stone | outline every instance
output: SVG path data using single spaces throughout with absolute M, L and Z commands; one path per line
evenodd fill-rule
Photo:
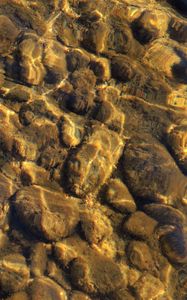
M 173 228 L 175 229 L 168 231 L 170 232 L 163 233 L 160 239 L 160 242 L 162 250 L 164 254 L 168 259 L 171 263 L 178 264 L 183 264 L 187 262 L 187 238 L 186 234 L 183 229 L 175 227 Z
M 181 197 L 183 197 L 186 184 L 186 179 L 183 175 L 165 147 L 159 143 L 156 139 L 152 138 L 148 135 L 143 136 L 141 135 L 137 135 L 132 138 L 126 146 L 124 151 L 123 160 L 123 171 L 125 179 L 130 190 L 137 197 L 145 201 L 152 202 L 158 202 L 166 204 L 171 204 L 175 201 Z
M 70 235 L 74 230 L 79 221 L 79 212 L 78 203 L 77 199 L 68 196 L 64 194 L 51 189 L 32 185 L 34 186 L 26 187 L 21 189 L 17 192 L 16 197 L 14 204 L 15 209 L 18 220 L 23 224 L 33 233 L 45 239 L 50 240 L 58 240 L 63 237 Z M 68 214 L 68 218 L 66 217 Z
M 125 114 L 119 110 L 115 106 L 115 105 L 108 101 L 103 101 L 99 107 L 97 112 L 95 118 L 109 127 L 108 128 L 117 132 L 120 134 L 122 134 L 124 130 L 125 124 Z
M 59 127 L 61 142 L 67 146 L 68 147 L 74 147 L 80 144 L 84 136 L 85 130 L 85 123 L 84 119 L 80 116 L 79 116 L 72 114 L 64 114 L 59 123 Z
M 108 236 L 109 238 L 113 231 L 110 221 L 105 215 L 98 210 L 94 209 L 88 209 L 90 210 L 86 210 L 81 213 L 81 227 L 83 231 L 85 237 L 88 242 L 92 244 L 97 244 Z
M 16 293 L 15 293 L 11 296 L 6 299 L 10 300 L 29 300 L 29 297 L 27 293 L 25 292 L 18 292 Z
M 89 111 L 89 110 L 93 105 L 94 96 L 93 89 L 95 85 L 96 81 L 96 78 L 92 70 L 86 68 L 82 68 L 72 73 L 71 78 L 71 83 L 74 88 L 73 92 L 69 95 L 67 103 L 67 107 L 72 111 L 78 114 L 84 114 Z
M 0 281 L 1 291 L 5 292 L 6 293 L 13 293 L 18 291 L 21 290 L 27 286 L 29 280 L 30 274 L 29 269 L 26 264 L 25 258 L 22 255 L 14 253 L 4 256 L 0 261 Z
M 106 81 L 110 79 L 111 75 L 110 65 L 110 61 L 108 59 L 99 57 L 101 58 L 94 57 L 94 59 L 91 59 L 90 66 L 90 67 L 93 71 L 97 78 L 101 81 Z
M 44 276 L 45 270 L 46 272 L 47 262 L 47 248 L 45 244 L 40 242 L 38 243 L 37 243 L 33 246 L 31 255 L 30 259 L 31 261 L 31 265 L 30 270 L 31 268 L 31 274 L 35 277 L 37 277 Z
M 75 259 L 72 264 L 71 269 L 71 277 L 74 284 L 81 290 L 87 293 L 93 293 L 107 294 L 117 289 L 122 283 L 123 277 L 120 269 L 117 264 L 110 259 L 93 251 L 88 258 L 84 257 Z
M 19 31 L 16 25 L 8 17 L 4 15 L 0 15 L 0 38 L 1 42 L 0 51 L 0 55 L 5 55 L 9 52 L 11 47 L 15 41 L 19 33 Z
M 73 49 L 69 50 L 66 56 L 67 63 L 67 67 L 70 72 L 74 72 L 74 71 L 82 68 L 86 68 L 88 65 L 90 61 L 90 59 L 88 55 L 86 53 L 79 49 Z
M 172 18 L 170 22 L 170 27 L 169 29 L 171 38 L 180 42 L 183 43 L 187 42 L 187 22 L 183 21 L 178 18 L 174 17 L 176 18 Z
M 125 287 L 123 288 L 124 287 L 120 288 L 119 288 L 115 291 L 109 295 L 109 299 L 114 300 L 112 299 L 119 300 L 133 300 L 135 299 L 128 291 Z
M 187 173 L 187 154 L 186 150 L 187 140 L 187 126 L 185 123 L 183 124 L 177 126 L 177 125 L 172 126 L 168 131 L 167 136 L 167 141 L 178 163 L 185 173 Z
M 123 142 L 118 134 L 109 130 L 104 127 L 98 128 L 96 125 L 94 132 L 90 136 L 86 142 L 81 146 L 77 152 L 69 158 L 68 163 L 67 169 L 68 175 L 68 185 L 71 191 L 78 196 L 84 195 L 92 191 L 105 183 L 110 176 L 115 165 L 120 157 L 123 146 Z
M 111 72 L 113 77 L 123 82 L 127 82 L 131 80 L 136 76 L 137 76 L 137 72 L 136 70 L 138 67 L 138 65 L 131 60 L 131 59 L 124 55 L 119 55 L 121 56 L 114 56 L 111 61 Z
M 103 20 L 99 20 L 95 22 L 92 22 L 92 24 L 90 24 L 90 27 L 83 37 L 83 41 L 82 43 L 84 48 L 85 48 L 95 53 L 102 53 L 106 48 L 107 39 L 109 32 L 108 24 L 102 21 Z
M 74 291 L 71 296 L 70 300 L 91 300 L 91 298 L 87 295 L 79 291 Z
M 48 73 L 46 76 L 46 78 L 47 82 L 51 83 L 55 83 L 60 81 L 66 77 L 67 75 L 67 71 L 66 58 L 64 48 L 59 42 L 55 41 L 49 41 L 46 45 L 45 49 L 44 50 L 44 58 L 43 63 L 46 67 L 48 71 Z
M 147 300 L 154 299 L 159 296 L 163 294 L 165 290 L 164 286 L 160 280 L 150 274 L 144 274 L 146 275 L 142 275 L 139 280 L 135 283 L 134 288 L 136 296 L 141 300 Z
M 118 210 L 123 213 L 126 212 L 133 213 L 136 209 L 136 204 L 126 185 L 119 179 L 118 178 L 114 178 L 109 180 L 108 185 L 106 189 L 105 198 L 106 202 L 108 203 Z
M 19 62 L 21 70 L 21 74 L 23 81 L 31 85 L 40 85 L 45 77 L 46 71 L 43 65 L 42 59 L 43 53 L 43 46 L 38 40 L 37 36 L 32 36 L 25 38 L 19 45 L 18 51 L 20 59 L 20 62 Z
M 40 185 L 46 185 L 49 181 L 50 174 L 43 168 L 39 166 L 38 166 L 33 162 L 28 161 L 24 161 L 22 164 L 21 169 L 21 178 L 23 185 L 31 185 L 35 184 Z
M 70 245 L 67 244 L 63 242 L 56 242 L 54 246 L 54 252 L 57 259 L 59 263 L 65 266 L 69 266 L 68 265 L 73 259 L 77 258 L 78 254 L 76 250 Z
M 150 272 L 154 271 L 155 268 L 154 261 L 150 248 L 148 247 L 146 243 L 139 241 L 134 241 L 130 242 L 127 248 L 127 254 L 131 264 L 137 268 L 142 271 L 150 271 Z
M 159 37 L 160 30 L 159 25 L 158 17 L 153 13 L 152 12 L 147 10 L 142 13 L 140 17 L 133 22 L 133 29 L 135 37 L 141 42 L 143 43 L 147 43 Z
M 185 216 L 180 210 L 168 205 L 153 203 L 144 206 L 144 211 L 151 217 L 158 221 L 160 225 L 167 225 L 165 224 L 175 225 L 181 227 L 185 222 Z
M 141 211 L 136 211 L 130 216 L 124 224 L 123 229 L 129 233 L 130 234 L 139 238 L 146 239 L 151 238 L 157 225 L 157 221 L 150 217 L 148 215 Z
M 57 284 L 52 280 L 48 278 L 43 276 L 44 277 L 41 277 L 34 279 L 30 286 L 31 299 L 34 300 L 41 300 L 45 299 L 54 300 L 68 300 L 66 292 L 62 287 Z

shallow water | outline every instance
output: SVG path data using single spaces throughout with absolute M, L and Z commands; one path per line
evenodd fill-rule
M 0 299 L 23 300 L 187 300 L 187 18 L 187 3 L 183 0 L 178 1 L 88 0 L 39 0 L 35 1 L 19 0 L 1 0 L 0 5 L 0 244 Z

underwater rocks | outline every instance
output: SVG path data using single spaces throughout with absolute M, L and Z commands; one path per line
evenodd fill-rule
M 84 291 L 90 293 L 98 293 L 105 294 L 113 291 L 121 285 L 123 281 L 123 277 L 121 273 L 120 269 L 117 264 L 110 259 L 102 255 L 93 252 L 92 255 L 87 258 L 78 258 L 73 261 L 71 268 L 71 277 L 75 286 Z
M 126 146 L 124 150 L 123 159 L 123 170 L 125 178 L 129 185 L 130 191 L 138 197 L 145 201 L 152 202 L 159 202 L 167 204 L 172 204 L 177 199 L 183 197 L 186 183 L 186 179 L 181 172 L 166 149 L 156 140 L 148 136 L 134 136 L 129 142 Z
M 1 55 L 5 55 L 9 52 L 11 47 L 15 41 L 19 33 L 19 31 L 15 24 L 6 16 L 4 15 L 0 15 L 0 41 L 1 39 L 0 53 Z
M 123 142 L 119 135 L 114 132 L 109 130 L 103 126 L 99 127 L 95 126 L 92 134 L 84 144 L 80 147 L 76 153 L 69 158 L 67 167 L 68 177 L 68 183 L 70 190 L 78 196 L 84 195 L 90 192 L 104 184 L 111 174 L 114 167 L 117 163 L 122 151 L 123 147 Z
M 14 204 L 17 216 L 21 223 L 23 224 L 33 233 L 40 236 L 45 239 L 50 240 L 57 240 L 63 237 L 65 237 L 71 234 L 75 228 L 79 221 L 79 211 L 78 204 L 77 200 L 57 192 L 44 188 L 37 186 L 31 187 L 26 187 L 22 189 L 16 194 L 16 198 Z M 66 217 L 68 214 L 68 218 Z
M 3 292 L 8 293 L 16 292 L 22 289 L 27 286 L 30 275 L 30 272 L 28 267 L 26 264 L 25 258 L 22 255 L 14 253 L 8 255 L 4 257 L 0 261 L 0 282 L 1 290 L 3 290 Z
M 136 204 L 126 185 L 119 179 L 117 178 L 113 179 L 111 179 L 108 183 L 108 185 L 106 189 L 105 199 L 107 203 L 108 203 L 121 212 L 126 212 L 133 213 L 136 209 Z

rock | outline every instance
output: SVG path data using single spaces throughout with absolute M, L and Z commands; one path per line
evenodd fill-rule
M 79 49 L 72 49 L 70 50 L 69 50 L 66 56 L 68 70 L 71 72 L 75 72 L 74 71 L 82 68 L 86 68 L 88 65 L 90 61 L 90 59 L 88 55 L 86 53 Z
M 151 252 L 149 247 L 148 247 L 146 243 L 139 241 L 133 241 L 131 242 L 130 242 L 127 248 L 127 254 L 131 264 L 137 268 L 142 271 L 154 271 L 155 267 L 154 260 Z
M 37 243 L 33 246 L 33 247 L 30 260 L 31 260 L 31 273 L 34 277 L 38 277 L 43 276 L 46 270 L 47 264 L 47 252 L 46 245 L 43 243 L 39 243 L 41 242 Z
M 117 289 L 122 283 L 123 277 L 120 269 L 117 264 L 110 259 L 98 254 L 98 253 L 93 251 L 88 258 L 84 257 L 75 259 L 72 264 L 71 269 L 71 277 L 73 282 L 77 287 L 87 293 L 94 293 L 107 294 Z
M 3 87 L 1 92 L 3 97 L 11 100 L 12 102 L 16 101 L 20 103 L 24 102 L 23 103 L 28 101 L 32 99 L 32 90 L 30 90 L 30 88 L 24 86 L 19 84 L 12 83 L 8 83 L 4 89 Z
M 67 102 L 67 107 L 74 112 L 80 114 L 84 114 L 89 111 L 89 110 L 93 105 L 94 96 L 93 89 L 95 85 L 96 81 L 96 78 L 94 74 L 90 69 L 82 68 L 72 73 L 71 78 L 71 83 L 75 90 L 71 93 Z
M 94 57 L 94 59 L 91 59 L 90 66 L 90 67 L 93 71 L 97 78 L 102 81 L 106 81 L 110 79 L 111 75 L 110 65 L 110 61 L 108 59 L 99 57 L 100 58 Z
M 176 65 L 180 64 L 182 60 L 179 54 L 172 45 L 166 43 L 162 43 L 155 41 L 155 43 L 151 44 L 144 57 L 144 59 L 150 63 L 152 67 L 156 70 L 164 73 L 167 77 L 172 79 L 174 77 L 173 74 L 173 69 L 174 65 Z
M 57 168 L 57 167 L 62 165 L 65 160 L 67 156 L 67 151 L 63 148 L 52 146 L 49 145 L 41 152 L 39 157 L 38 160 L 39 165 L 48 170 L 50 170 L 50 168 Z
M 93 22 L 91 23 L 89 28 L 84 35 L 82 45 L 87 49 L 95 53 L 102 53 L 106 48 L 107 39 L 109 32 L 109 25 L 101 20 L 97 20 L 99 21 Z
M 185 22 L 181 20 L 178 18 L 172 18 L 170 22 L 170 34 L 171 38 L 180 42 L 183 43 L 187 42 L 187 22 Z
M 104 239 L 112 234 L 113 230 L 109 219 L 102 213 L 98 210 L 94 209 L 88 209 L 90 210 L 85 210 L 81 215 L 81 226 L 86 239 L 89 243 L 97 244 Z
M 30 291 L 32 300 L 41 300 L 45 299 L 50 300 L 68 300 L 67 295 L 64 289 L 57 284 L 52 280 L 46 277 L 41 277 L 34 279 L 30 286 Z
M 78 145 L 82 141 L 85 131 L 85 123 L 84 119 L 80 116 L 79 116 L 72 114 L 64 114 L 60 121 L 59 125 L 60 137 L 61 140 L 63 144 L 64 144 L 68 147 L 74 147 Z
M 153 13 L 152 12 L 147 10 L 148 11 L 144 11 L 138 19 L 133 22 L 133 28 L 134 34 L 137 40 L 143 43 L 147 43 L 159 37 L 160 30 L 159 25 L 158 17 Z
M 6 293 L 12 293 L 16 292 L 25 288 L 28 283 L 29 278 L 30 274 L 29 269 L 26 264 L 25 258 L 22 255 L 14 253 L 4 256 L 0 261 L 0 281 L 1 291 L 5 292 Z
M 0 38 L 1 42 L 0 51 L 0 55 L 5 55 L 9 52 L 11 47 L 15 41 L 19 33 L 19 31 L 17 27 L 8 17 L 4 15 L 0 15 Z
M 79 221 L 79 211 L 77 199 L 69 197 L 67 195 L 45 188 L 38 186 L 32 186 L 30 187 L 25 187 L 18 191 L 14 204 L 17 216 L 19 221 L 23 224 L 33 233 L 45 239 L 50 240 L 58 240 L 71 234 Z M 68 218 L 66 217 L 68 214 Z
M 138 67 L 131 59 L 124 55 L 122 57 L 122 55 L 120 56 L 114 56 L 111 61 L 111 68 L 112 76 L 117 79 L 123 82 L 127 82 L 131 80 L 136 76 L 137 76 L 137 69 Z
M 77 258 L 78 254 L 76 250 L 70 245 L 67 244 L 63 242 L 56 242 L 54 246 L 54 252 L 57 259 L 59 263 L 65 266 L 69 266 L 68 265 L 73 259 Z
M 109 177 L 120 156 L 123 145 L 123 141 L 121 139 L 116 133 L 109 130 L 104 127 L 100 128 L 96 126 L 93 133 L 83 145 L 79 148 L 77 152 L 69 158 L 68 163 L 67 169 L 68 175 L 68 185 L 72 192 L 78 195 L 84 195 L 92 191 L 105 183 L 105 182 Z
M 43 168 L 38 166 L 33 162 L 26 161 L 22 163 L 21 170 L 21 176 L 22 184 L 25 185 L 31 185 L 35 184 L 40 185 L 47 185 L 48 181 L 49 183 L 49 178 L 50 174 Z
M 120 179 L 116 178 L 114 179 L 110 179 L 110 181 L 108 183 L 107 190 L 106 188 L 105 200 L 115 208 L 121 212 L 129 212 L 131 213 L 135 211 L 136 209 L 136 205 L 134 200 L 127 187 Z
M 143 212 L 139 211 L 135 212 L 134 212 L 124 224 L 123 229 L 134 236 L 144 239 L 150 238 L 152 236 L 156 226 L 157 226 L 157 222 L 153 219 L 147 215 Z
M 10 297 L 7 298 L 7 300 L 29 300 L 29 297 L 26 292 L 19 292 L 15 293 Z
M 47 82 L 51 83 L 55 83 L 62 80 L 63 79 L 67 76 L 67 72 L 66 59 L 64 48 L 59 42 L 55 41 L 49 41 L 46 45 L 44 52 L 44 58 L 43 62 L 46 67 L 48 70 L 47 79 L 46 77 Z
M 119 300 L 133 300 L 135 299 L 128 291 L 125 287 L 123 288 L 124 287 L 120 288 L 119 288 L 115 291 L 109 295 L 109 299 L 114 300 L 112 299 Z
M 16 191 L 18 188 L 16 184 L 16 183 L 12 182 L 14 181 L 10 179 L 11 178 L 5 176 L 1 171 L 0 174 L 0 191 L 1 189 L 0 198 L 0 203 L 2 204 L 6 202 Z
M 91 298 L 87 295 L 79 291 L 74 291 L 71 296 L 70 300 L 91 300 Z
M 137 50 L 138 44 L 133 37 L 133 35 L 131 29 L 128 25 L 125 19 L 121 20 L 118 15 L 117 17 L 111 19 L 110 21 L 111 25 L 111 29 L 110 29 L 107 41 L 107 49 L 109 50 L 113 50 L 117 53 L 126 54 L 132 55 L 130 54 L 135 54 L 136 50 Z
M 150 216 L 159 222 L 160 225 L 167 225 L 165 224 L 175 225 L 180 227 L 184 224 L 185 220 L 185 217 L 183 213 L 178 209 L 176 209 L 171 206 L 162 204 L 153 203 L 144 206 L 144 211 Z
M 182 230 L 184 229 L 178 228 L 177 227 L 172 230 L 168 231 L 170 232 L 163 233 L 160 239 L 161 247 L 164 254 L 172 263 L 178 264 L 182 264 L 187 262 L 187 240 L 186 233 Z
M 150 274 L 144 274 L 146 275 L 142 275 L 139 280 L 135 283 L 134 288 L 136 296 L 141 300 L 147 300 L 154 299 L 159 296 L 163 294 L 165 290 L 164 286 L 160 280 Z
M 47 276 L 53 280 L 67 291 L 70 291 L 72 289 L 71 286 L 70 282 L 69 282 L 67 274 L 57 265 L 55 261 L 51 260 L 48 260 L 47 267 L 47 273 L 45 274 L 49 275 Z
M 186 149 L 187 131 L 187 126 L 186 124 L 182 124 L 180 125 L 172 126 L 172 128 L 168 130 L 167 139 L 167 141 L 178 163 L 185 173 L 187 173 L 187 156 Z
M 20 62 L 19 62 L 21 70 L 21 74 L 23 81 L 24 81 L 29 84 L 34 85 L 40 85 L 42 82 L 46 73 L 45 69 L 42 62 L 43 50 L 43 46 L 38 40 L 37 36 L 32 36 L 31 34 L 31 36 L 24 39 L 19 45 L 18 51 L 20 59 Z
M 186 183 L 186 179 L 180 171 L 172 158 L 165 148 L 155 139 L 150 137 L 149 135 L 141 136 L 134 136 L 129 142 L 125 148 L 124 152 L 123 161 L 123 169 L 126 180 L 130 189 L 135 196 L 145 201 L 152 202 L 160 202 L 166 204 L 171 204 L 178 199 L 183 196 Z
M 99 107 L 97 112 L 96 115 L 96 119 L 100 121 L 109 127 L 109 129 L 113 130 L 119 133 L 119 134 L 123 133 L 124 129 L 125 119 L 125 114 L 116 108 L 111 102 L 107 101 L 103 101 Z

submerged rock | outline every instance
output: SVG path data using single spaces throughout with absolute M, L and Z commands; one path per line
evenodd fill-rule
M 45 239 L 50 240 L 57 240 L 63 237 L 65 237 L 71 234 L 75 228 L 79 221 L 79 215 L 78 200 L 74 198 L 69 197 L 65 194 L 61 193 L 38 186 L 33 186 L 29 187 L 26 187 L 17 192 L 15 201 L 14 205 L 19 221 L 35 234 Z

